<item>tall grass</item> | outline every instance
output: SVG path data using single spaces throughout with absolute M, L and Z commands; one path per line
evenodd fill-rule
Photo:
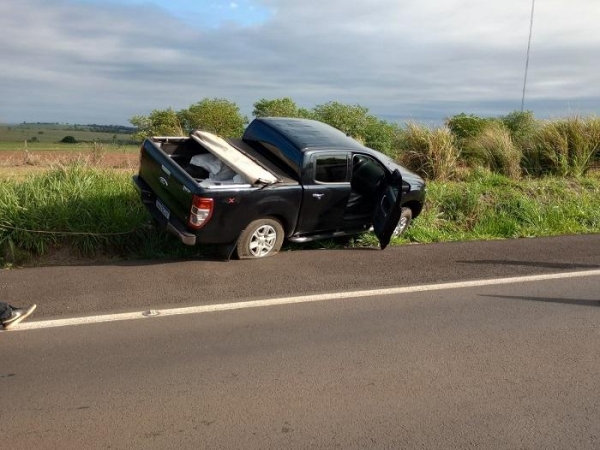
M 465 141 L 465 152 L 471 160 L 476 162 L 496 173 L 515 179 L 521 178 L 521 160 L 523 156 L 522 150 L 515 144 L 509 130 L 499 123 L 492 122 L 487 124 L 479 134 Z
M 549 174 L 561 176 L 584 176 L 592 166 L 595 158 L 600 151 L 600 118 L 589 118 L 573 117 L 568 119 L 544 122 L 536 134 L 532 145 L 525 150 L 524 167 L 527 172 L 533 175 L 542 175 Z
M 451 117 L 446 122 L 456 139 L 457 145 L 461 151 L 461 161 L 471 165 L 487 167 L 494 172 L 514 178 L 521 172 L 530 176 L 544 176 L 548 175 L 580 177 L 584 175 L 599 162 L 600 154 L 600 119 L 596 117 L 573 117 L 544 121 L 536 120 L 530 111 L 522 112 L 516 111 L 507 115 L 494 118 L 483 118 L 461 114 Z M 521 164 L 520 171 L 516 165 Z
M 41 254 L 58 245 L 66 243 L 78 254 L 89 256 L 115 246 L 127 248 L 127 240 L 126 235 L 108 237 L 106 233 L 119 233 L 137 228 L 144 217 L 144 212 L 137 203 L 133 202 L 129 192 L 131 188 L 124 183 L 123 177 L 113 172 L 87 168 L 80 164 L 67 167 L 57 168 L 42 175 L 31 177 L 22 182 L 9 182 L 0 184 L 0 243 L 13 252 L 17 249 L 34 254 Z
M 147 224 L 149 218 L 128 175 L 109 170 L 89 167 L 79 163 L 32 176 L 22 181 L 5 180 L 0 185 L 0 262 L 22 263 L 66 248 L 70 257 L 152 257 L 158 255 L 194 253 Z
M 455 138 L 447 127 L 432 129 L 413 123 L 409 123 L 404 131 L 401 143 L 402 149 L 400 153 L 400 158 L 405 165 L 411 169 L 429 179 L 438 180 L 449 180 L 455 175 L 458 166 L 459 152 L 456 146 Z
M 213 251 L 204 247 L 187 247 L 171 236 L 149 225 L 149 218 L 127 174 L 75 164 L 32 176 L 22 181 L 6 180 L 0 184 L 0 264 L 34 263 L 62 252 L 73 258 L 137 258 L 192 257 Z M 492 239 L 600 232 L 600 179 L 592 177 L 566 179 L 558 177 L 516 180 L 501 175 L 475 170 L 462 181 L 430 181 L 425 209 L 404 237 L 395 242 L 436 242 L 475 239 Z M 375 238 L 368 234 L 353 241 L 355 245 L 376 244 Z
M 514 238 L 600 232 L 600 180 L 596 178 L 579 178 L 567 180 L 557 177 L 516 181 L 504 176 L 475 171 L 467 180 L 459 182 L 433 182 L 428 185 L 428 196 L 425 210 L 401 240 L 417 242 L 435 242 L 482 239 Z

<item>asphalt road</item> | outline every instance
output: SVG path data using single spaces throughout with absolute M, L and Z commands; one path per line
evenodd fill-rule
M 330 448 L 447 449 L 451 448 L 592 449 L 600 448 L 600 274 L 600 235 L 578 237 L 400 247 L 382 252 L 363 250 L 289 252 L 264 261 L 192 261 L 163 264 L 41 268 L 0 272 L 3 295 L 27 303 L 35 299 L 41 308 L 34 322 L 62 317 L 266 299 L 287 295 L 336 292 L 540 274 L 561 274 L 588 271 L 588 275 L 566 278 L 372 296 L 107 323 L 0 333 L 0 418 L 10 449 L 110 448 L 114 449 L 215 448 L 233 449 Z
M 67 266 L 0 271 L 0 300 L 19 305 L 38 303 L 37 318 L 80 315 L 239 301 L 291 295 L 354 290 L 500 277 L 600 268 L 600 234 L 595 235 L 482 242 L 471 242 L 390 247 L 384 251 L 373 249 L 311 250 L 285 252 L 271 258 L 253 261 L 220 261 L 202 260 L 163 262 L 139 262 L 81 266 Z

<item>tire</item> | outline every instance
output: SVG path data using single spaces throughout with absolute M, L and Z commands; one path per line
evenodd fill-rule
M 392 237 L 398 237 L 402 235 L 410 225 L 412 218 L 412 210 L 407 207 L 402 207 L 401 211 L 401 215 L 398 223 L 392 234 Z
M 266 218 L 253 221 L 243 230 L 238 239 L 237 244 L 237 254 L 240 259 L 254 259 L 272 256 L 279 252 L 283 242 L 284 236 L 284 231 L 280 222 L 274 219 Z

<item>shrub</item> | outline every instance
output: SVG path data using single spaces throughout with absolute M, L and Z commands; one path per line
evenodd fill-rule
M 491 122 L 495 120 L 490 118 L 483 118 L 472 115 L 466 115 L 465 113 L 461 113 L 446 120 L 446 125 L 451 131 L 457 139 L 461 140 L 475 137 Z
M 366 142 L 366 133 L 369 121 L 368 109 L 359 105 L 348 105 L 337 102 L 329 102 L 329 103 L 318 105 L 313 109 L 313 115 L 314 119 L 324 122 L 351 136 L 362 143 Z
M 254 109 L 252 114 L 256 117 L 293 117 L 308 118 L 312 114 L 304 109 L 298 107 L 294 101 L 288 97 L 283 98 L 268 100 L 264 98 L 254 103 Z
M 201 101 L 192 105 L 188 108 L 177 112 L 170 108 L 163 110 L 153 110 L 149 116 L 136 115 L 128 120 L 137 128 L 137 132 L 133 135 L 134 139 L 141 140 L 150 136 L 184 136 L 194 129 L 198 128 L 227 137 L 238 137 L 242 135 L 247 118 L 241 115 L 237 105 L 224 99 L 210 99 L 206 98 Z
M 133 138 L 140 141 L 149 136 L 179 136 L 183 135 L 183 130 L 177 113 L 173 109 L 169 108 L 165 110 L 153 110 L 149 116 L 133 116 L 129 121 L 137 128 L 137 132 L 133 136 Z
M 188 109 L 178 112 L 178 116 L 182 124 L 184 131 L 188 133 L 197 128 L 217 134 L 223 137 L 238 138 L 243 134 L 245 124 L 247 123 L 247 118 L 241 115 L 239 108 L 236 104 L 225 99 L 210 99 L 206 98 L 195 104 L 191 105 Z
M 380 119 L 372 115 L 368 114 L 368 109 L 359 105 L 349 105 L 336 102 L 330 102 L 315 107 L 308 117 L 328 124 L 349 135 L 366 146 L 374 149 L 393 157 L 397 155 L 397 148 L 398 136 L 402 129 L 397 125 Z
M 504 116 L 500 116 L 501 123 L 505 126 L 516 145 L 526 145 L 530 141 L 538 128 L 538 124 L 532 111 L 514 111 Z
M 491 122 L 476 136 L 471 138 L 465 142 L 465 152 L 471 160 L 478 163 L 494 172 L 504 175 L 510 178 L 517 179 L 521 177 L 521 168 L 520 164 L 523 155 L 521 150 L 514 142 L 509 131 L 502 124 Z
M 68 135 L 70 136 L 66 136 L 59 142 L 64 143 L 73 144 L 77 143 L 77 140 L 75 138 L 75 137 Z
M 447 127 L 432 129 L 412 123 L 409 123 L 403 134 L 401 159 L 403 163 L 416 172 L 429 179 L 442 180 L 447 180 L 451 178 L 455 175 L 457 169 L 459 154 L 454 137 L 451 131 Z
M 397 157 L 399 136 L 401 136 L 402 131 L 399 125 L 375 118 L 374 116 L 367 116 L 367 124 L 365 132 L 365 145 L 370 148 L 377 150 L 393 158 Z
M 545 123 L 537 132 L 531 147 L 526 149 L 524 161 L 525 170 L 532 175 L 541 175 L 550 174 L 562 176 L 580 176 L 585 175 L 592 165 L 600 149 L 600 120 L 596 118 L 584 119 L 580 117 L 574 117 Z

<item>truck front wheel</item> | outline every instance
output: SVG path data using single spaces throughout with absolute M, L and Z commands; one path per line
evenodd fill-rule
M 401 236 L 406 230 L 409 226 L 412 220 L 412 210 L 407 207 L 402 207 L 401 211 L 401 215 L 398 223 L 396 227 L 393 232 L 392 236 L 395 237 Z
M 240 259 L 251 259 L 271 256 L 279 252 L 284 238 L 284 231 L 282 225 L 277 220 L 264 218 L 253 221 L 243 230 L 237 242 L 237 254 Z

